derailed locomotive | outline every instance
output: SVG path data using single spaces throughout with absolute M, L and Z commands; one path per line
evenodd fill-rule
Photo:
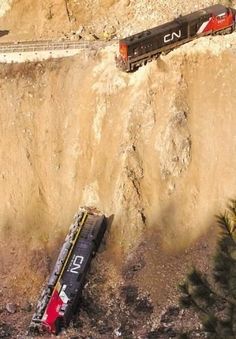
M 236 10 L 230 7 L 226 7 L 222 5 L 217 4 L 184 16 L 181 16 L 172 21 L 145 31 L 139 33 L 125 38 L 119 41 L 119 56 L 115 58 L 117 66 L 124 71 L 129 72 L 134 70 L 151 60 L 157 58 L 162 53 L 168 52 L 174 48 L 198 37 L 214 34 L 221 34 L 233 32 L 235 28 L 236 16 Z
M 37 307 L 30 324 L 28 333 L 32 334 L 36 332 L 46 331 L 53 334 L 58 334 L 62 327 L 67 327 L 75 310 L 78 306 L 79 300 L 85 281 L 86 274 L 88 270 L 93 256 L 96 252 L 100 244 L 106 229 L 107 221 L 105 216 L 92 209 L 82 208 L 75 218 L 74 222 L 71 226 L 68 234 L 62 247 L 54 268 L 44 289 L 38 301 Z

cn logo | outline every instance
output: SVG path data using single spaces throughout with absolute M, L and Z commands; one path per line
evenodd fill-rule
M 72 263 L 72 267 L 70 268 L 70 272 L 73 273 L 78 274 L 82 264 L 84 260 L 84 257 L 82 256 L 75 256 Z
M 180 38 L 182 34 L 181 35 L 181 31 L 180 29 L 178 33 L 176 32 L 171 33 L 164 36 L 164 43 L 167 43 L 172 41 L 176 38 L 178 39 Z

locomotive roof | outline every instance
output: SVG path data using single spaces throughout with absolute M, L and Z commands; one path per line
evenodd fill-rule
M 214 15 L 218 15 L 222 13 L 226 12 L 226 11 L 228 7 L 225 6 L 220 4 L 216 4 L 216 5 L 211 6 L 204 9 L 207 13 L 211 14 L 213 13 Z
M 138 33 L 120 40 L 120 41 L 125 43 L 127 45 L 131 45 L 139 41 L 143 41 L 150 37 L 150 38 L 159 34 L 163 33 L 167 30 L 178 28 L 181 24 L 186 24 L 195 20 L 202 16 L 211 17 L 209 16 L 213 14 L 216 15 L 216 16 L 225 12 L 226 12 L 227 8 L 225 6 L 218 4 L 211 6 L 204 9 L 199 10 L 184 16 L 180 16 L 172 21 L 163 24 L 153 28 Z

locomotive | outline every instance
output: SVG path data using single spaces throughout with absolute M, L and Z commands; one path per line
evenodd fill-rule
M 45 331 L 54 334 L 58 334 L 62 327 L 67 327 L 75 311 L 79 305 L 79 300 L 85 281 L 86 274 L 88 271 L 92 258 L 95 254 L 100 244 L 106 230 L 107 218 L 95 210 L 90 208 L 82 208 L 76 216 L 62 247 L 53 270 L 46 285 L 41 294 L 29 327 L 28 334 L 39 333 Z
M 116 59 L 117 67 L 124 71 L 128 72 L 133 71 L 147 62 L 157 58 L 162 53 L 167 53 L 176 47 L 188 42 L 198 37 L 209 35 L 230 33 L 234 31 L 236 19 L 236 10 L 230 7 L 226 7 L 222 5 L 218 4 L 197 11 L 184 16 L 180 16 L 174 20 L 164 24 L 125 38 L 119 41 L 119 55 Z

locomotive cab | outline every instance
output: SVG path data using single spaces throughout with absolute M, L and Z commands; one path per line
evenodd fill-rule
M 128 55 L 127 56 L 128 52 L 128 46 L 124 43 L 121 42 L 119 47 L 119 51 L 120 55 L 123 59 L 123 60 L 127 61 Z
M 124 40 L 120 40 L 119 45 L 119 55 L 115 57 L 116 62 L 116 66 L 119 68 L 124 70 L 127 71 L 128 63 L 128 47 Z

